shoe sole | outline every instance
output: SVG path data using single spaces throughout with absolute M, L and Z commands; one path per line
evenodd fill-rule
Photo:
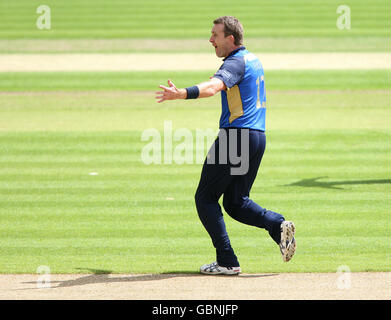
M 296 249 L 296 242 L 294 237 L 295 231 L 295 226 L 293 222 L 286 222 L 288 223 L 283 223 L 282 228 L 281 238 L 281 242 L 285 244 L 288 242 L 286 249 L 285 248 L 284 253 L 282 251 L 282 257 L 284 262 L 286 262 L 290 261 L 295 253 Z
M 201 271 L 202 274 L 207 275 L 229 275 L 231 276 L 238 275 L 242 272 L 239 271 L 239 272 L 226 273 L 228 272 L 220 272 L 214 273 Z

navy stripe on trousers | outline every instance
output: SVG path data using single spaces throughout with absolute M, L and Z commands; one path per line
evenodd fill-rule
M 278 244 L 280 240 L 280 225 L 284 218 L 281 214 L 263 208 L 249 198 L 250 191 L 257 174 L 264 152 L 266 144 L 266 137 L 264 132 L 250 129 L 228 128 L 222 128 L 219 134 L 208 154 L 203 166 L 200 181 L 195 196 L 196 206 L 200 220 L 209 234 L 216 249 L 216 260 L 219 265 L 227 267 L 238 267 L 239 263 L 230 242 L 226 229 L 222 211 L 218 201 L 223 194 L 223 206 L 226 213 L 239 222 L 267 230 L 274 241 Z M 233 168 L 243 167 L 246 171 L 239 174 L 233 174 Z M 239 165 L 234 156 L 241 158 Z M 246 160 L 247 164 L 243 165 Z

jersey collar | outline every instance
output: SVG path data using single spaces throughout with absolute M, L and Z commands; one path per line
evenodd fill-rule
M 239 51 L 241 50 L 245 50 L 246 48 L 243 46 L 240 47 L 232 51 L 228 56 L 223 59 L 224 62 L 228 57 L 229 57 L 233 55 Z

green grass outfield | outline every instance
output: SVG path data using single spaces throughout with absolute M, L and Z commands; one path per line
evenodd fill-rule
M 36 273 L 38 266 L 48 265 L 52 273 L 81 273 L 96 270 L 118 273 L 196 272 L 201 264 L 213 261 L 215 257 L 211 241 L 198 219 L 193 198 L 201 170 L 201 164 L 144 165 L 141 160 L 141 152 L 146 143 L 140 140 L 143 130 L 150 128 L 162 130 L 164 121 L 172 121 L 174 131 L 180 128 L 217 130 L 220 108 L 218 96 L 208 99 L 157 104 L 154 100 L 154 89 L 169 76 L 181 87 L 208 78 L 208 73 L 187 72 L 175 73 L 125 73 L 0 73 L 0 273 Z M 339 266 L 346 265 L 353 271 L 390 271 L 391 149 L 391 71 L 366 71 L 282 72 L 266 72 L 268 106 L 267 117 L 267 149 L 250 197 L 262 206 L 280 212 L 297 224 L 297 253 L 290 263 L 283 263 L 278 249 L 266 231 L 243 225 L 225 215 L 228 231 L 244 272 L 336 272 Z
M 50 0 L 43 2 L 39 0 L 0 1 L 0 52 L 125 52 L 142 51 L 193 52 L 197 51 L 210 52 L 209 38 L 213 20 L 220 15 L 235 15 L 244 25 L 246 42 L 253 52 L 297 52 L 338 51 L 342 52 L 361 51 L 391 51 L 391 2 L 386 0 L 348 0 L 342 2 L 338 0 L 248 0 L 238 1 L 234 0 L 216 1 L 202 0 L 196 1 L 168 0 L 163 3 L 158 0 L 133 1 L 125 0 L 96 0 Z M 51 30 L 39 30 L 36 25 L 38 17 L 37 8 L 43 4 L 48 5 L 51 10 Z M 351 13 L 351 30 L 341 30 L 337 28 L 337 20 L 341 13 L 337 13 L 337 9 L 341 4 L 349 6 Z M 32 39 L 42 41 L 34 43 Z M 169 39 L 173 42 L 161 41 Z M 178 40 L 186 40 L 185 44 Z
M 36 13 L 38 7 L 43 4 L 41 0 L 20 0 L 15 2 L 2 1 L 0 5 L 0 38 L 6 39 L 13 38 L 128 38 L 201 38 L 210 33 L 212 22 L 216 17 L 223 15 L 234 15 L 243 22 L 248 37 L 267 36 L 271 37 L 286 36 L 333 36 L 337 37 L 358 36 L 391 36 L 391 3 L 386 0 L 373 0 L 369 3 L 364 0 L 349 0 L 342 2 L 338 0 L 298 0 L 294 1 L 286 0 L 267 1 L 263 0 L 224 0 L 210 1 L 206 0 L 192 1 L 168 0 L 163 3 L 157 0 L 134 1 L 122 0 L 97 0 L 93 2 L 89 0 L 48 0 L 43 3 L 51 8 L 51 30 L 37 30 L 36 23 L 39 14 Z M 342 4 L 351 8 L 351 29 L 345 34 L 335 26 L 338 16 L 336 8 Z

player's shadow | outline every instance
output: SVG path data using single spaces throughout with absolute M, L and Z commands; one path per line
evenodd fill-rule
M 201 276 L 199 272 L 179 271 L 170 271 L 165 273 L 155 274 L 133 275 L 126 276 L 120 275 L 115 275 L 109 276 L 113 272 L 109 270 L 102 270 L 83 268 L 76 268 L 79 270 L 87 270 L 94 273 L 74 279 L 66 280 L 50 281 L 50 288 L 60 288 L 78 286 L 88 285 L 92 284 L 113 283 L 129 282 L 148 281 L 152 281 L 161 280 L 180 277 L 188 277 Z M 275 276 L 279 274 L 242 274 L 237 277 L 246 278 L 251 278 L 262 277 Z M 23 283 L 37 284 L 33 280 L 29 282 L 25 282 Z M 24 289 L 19 290 L 34 289 L 38 289 L 36 288 L 28 288 Z M 221 275 L 216 275 L 216 277 L 221 277 Z M 232 277 L 231 275 L 226 277 Z M 212 277 L 210 276 L 204 276 L 207 277 Z
M 327 177 L 317 177 L 315 178 L 303 179 L 293 183 L 285 185 L 283 186 L 290 186 L 309 187 L 313 187 L 326 188 L 331 189 L 343 190 L 345 189 L 339 186 L 347 185 L 359 185 L 382 184 L 391 184 L 391 179 L 376 179 L 358 180 L 354 180 L 332 181 L 319 181 L 320 179 L 329 178 Z

